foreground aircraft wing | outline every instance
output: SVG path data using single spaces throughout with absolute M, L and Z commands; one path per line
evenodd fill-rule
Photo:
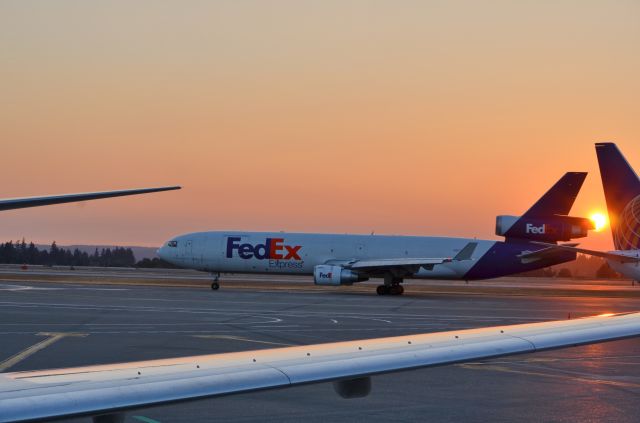
M 333 381 L 337 393 L 346 398 L 367 396 L 371 387 L 370 375 L 553 349 L 640 336 L 640 313 L 602 315 L 579 319 L 403 336 L 242 352 L 73 368 L 0 374 L 0 422 L 43 420 L 83 415 L 104 417 L 106 421 L 117 421 L 123 411 L 154 405 L 253 391 L 289 387 L 302 384 Z
M 343 267 L 354 270 L 368 272 L 372 271 L 391 270 L 403 270 L 411 273 L 415 273 L 422 267 L 426 269 L 432 269 L 435 265 L 455 261 L 470 260 L 478 244 L 477 242 L 470 242 L 452 258 L 389 258 L 373 259 L 357 260 L 344 264 Z
M 622 263 L 635 263 L 640 262 L 640 256 L 638 250 L 634 250 L 634 252 L 625 253 L 621 251 L 619 252 L 607 252 L 603 251 L 578 248 L 573 245 L 557 245 L 538 242 L 534 242 L 534 243 L 547 246 L 546 249 L 553 250 L 559 250 L 570 251 L 595 256 Z
M 164 187 L 124 190 L 99 192 L 82 193 L 36 197 L 31 197 L 7 199 L 0 199 L 0 211 L 57 204 L 76 202 L 99 199 L 123 196 L 142 194 L 180 189 L 180 186 L 170 186 Z

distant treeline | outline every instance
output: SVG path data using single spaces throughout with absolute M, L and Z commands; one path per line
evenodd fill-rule
M 76 248 L 72 250 L 57 246 L 55 240 L 48 249 L 40 249 L 32 242 L 26 243 L 24 239 L 20 241 L 10 241 L 0 244 L 0 264 L 20 264 L 58 266 L 87 266 L 110 267 L 176 267 L 158 258 L 146 259 L 137 262 L 131 248 L 121 247 L 95 249 L 91 255 Z
M 576 260 L 561 264 L 520 274 L 521 276 L 538 277 L 557 277 L 561 278 L 596 279 L 615 279 L 623 277 L 611 268 L 606 260 L 598 257 L 584 255 L 579 253 Z

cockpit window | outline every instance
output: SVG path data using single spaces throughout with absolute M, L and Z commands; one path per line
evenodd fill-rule
M 178 241 L 172 240 L 173 241 L 169 241 L 167 245 L 169 247 L 177 247 L 178 245 Z

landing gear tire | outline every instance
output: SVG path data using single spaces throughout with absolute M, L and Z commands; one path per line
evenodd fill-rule
M 217 282 L 212 282 L 211 287 L 212 290 L 218 290 L 220 287 L 219 283 Z
M 402 285 L 398 284 L 393 284 L 395 285 L 379 285 L 376 289 L 377 294 L 380 295 L 401 295 L 404 293 L 404 289 Z
M 392 295 L 402 295 L 404 291 L 404 289 L 401 285 L 397 284 L 399 285 L 392 285 L 389 290 L 389 293 Z

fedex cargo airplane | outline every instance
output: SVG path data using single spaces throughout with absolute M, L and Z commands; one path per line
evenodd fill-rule
M 640 180 L 621 152 L 614 143 L 598 143 L 595 145 L 614 243 L 615 251 L 601 251 L 578 248 L 567 246 L 553 246 L 554 249 L 577 252 L 605 258 L 614 270 L 636 281 L 640 281 Z
M 441 237 L 360 235 L 269 232 L 216 231 L 192 233 L 175 237 L 163 245 L 157 252 L 161 258 L 178 266 L 210 272 L 215 276 L 211 288 L 218 289 L 220 273 L 248 273 L 302 275 L 313 275 L 315 284 L 330 286 L 348 285 L 375 277 L 384 278 L 384 284 L 377 286 L 377 294 L 401 295 L 404 290 L 401 284 L 406 278 L 477 280 L 497 277 L 546 267 L 576 259 L 576 253 L 538 245 L 533 242 L 555 243 L 587 236 L 589 230 L 595 228 L 588 218 L 567 216 L 587 174 L 580 172 L 568 172 L 522 216 L 497 216 L 496 234 L 505 237 L 504 241 Z

